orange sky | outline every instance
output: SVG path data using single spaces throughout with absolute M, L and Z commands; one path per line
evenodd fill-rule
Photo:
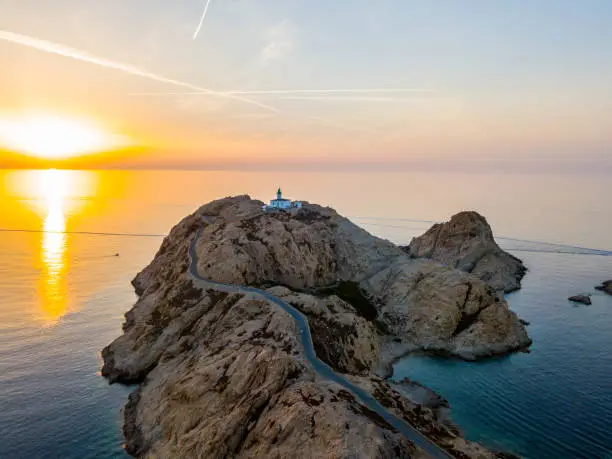
M 31 112 L 95 121 L 107 135 L 128 138 L 130 144 L 118 154 L 69 160 L 73 166 L 204 167 L 227 164 L 342 164 L 395 164 L 522 160 L 527 161 L 573 160 L 610 161 L 612 126 L 612 53 L 605 17 L 612 19 L 612 8 L 598 10 L 588 1 L 579 8 L 563 1 L 554 15 L 544 7 L 522 12 L 511 6 L 491 8 L 482 4 L 467 12 L 454 6 L 415 1 L 409 9 L 403 1 L 391 1 L 379 8 L 368 8 L 369 2 L 356 1 L 350 12 L 318 2 L 273 2 L 258 6 L 248 2 L 213 2 L 196 40 L 192 40 L 203 6 L 194 1 L 152 8 L 143 0 L 129 3 L 58 0 L 51 7 L 32 0 L 0 0 L 0 118 Z M 0 152 L 0 167 L 24 166 L 40 162 Z M 575 33 L 559 34 L 570 23 Z M 15 150 L 5 143 L 0 150 Z

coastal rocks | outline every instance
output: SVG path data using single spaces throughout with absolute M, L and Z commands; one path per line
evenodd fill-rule
M 427 407 L 431 409 L 449 408 L 449 404 L 448 401 L 432 390 L 418 382 L 407 378 L 405 378 L 400 381 L 394 383 L 392 387 L 399 392 L 413 403 Z
M 328 296 L 332 294 L 350 299 L 351 313 L 360 315 L 384 332 L 390 330 L 392 335 L 417 348 L 446 353 L 468 359 L 473 359 L 507 353 L 527 347 L 531 342 L 524 328 L 505 301 L 496 299 L 496 293 L 477 277 L 427 260 L 410 259 L 400 247 L 371 235 L 339 215 L 332 209 L 305 203 L 303 208 L 285 212 L 266 213 L 261 211 L 261 203 L 245 197 L 221 199 L 205 206 L 179 224 L 177 235 L 171 234 L 171 239 L 182 238 L 185 228 L 197 221 L 206 222 L 197 243 L 198 271 L 203 277 L 226 283 L 260 286 L 282 285 L 294 291 L 303 291 Z M 168 249 L 144 271 L 163 271 L 167 269 L 165 254 L 186 249 L 168 243 Z M 487 253 L 493 253 L 495 244 L 489 231 L 480 229 Z M 355 370 L 355 366 L 346 367 L 347 360 L 336 369 Z M 315 328 L 322 331 L 325 327 L 317 327 L 321 317 L 313 321 Z M 452 241 L 458 242 L 461 234 L 453 233 Z M 459 265 L 466 268 L 467 254 Z M 506 256 L 515 259 L 500 250 L 500 260 Z M 464 247 L 481 247 L 470 242 Z M 470 250 L 470 258 L 476 254 L 475 250 Z M 331 346 L 318 346 L 322 350 Z M 326 317 L 338 316 L 334 313 Z
M 495 289 L 506 293 L 511 292 L 520 288 L 520 282 L 526 273 L 526 269 L 521 260 L 502 250 L 495 241 L 490 227 L 485 218 L 476 212 L 470 211 L 465 211 L 452 216 L 449 222 L 434 225 L 420 237 L 413 238 L 409 246 L 405 247 L 406 252 L 413 258 L 428 258 L 453 267 L 473 274 L 490 285 Z
M 580 303 L 587 305 L 591 305 L 592 303 L 591 298 L 590 300 L 590 295 L 586 295 L 580 294 L 582 295 L 577 295 L 569 297 L 568 300 L 573 302 Z
M 449 420 L 444 406 L 445 400 L 439 398 L 439 404 L 433 401 L 433 392 L 421 385 L 421 390 L 432 393 L 430 400 L 434 406 L 417 403 L 412 400 L 415 396 L 415 384 L 408 379 L 398 383 L 390 384 L 378 377 L 362 378 L 350 377 L 352 382 L 371 393 L 383 406 L 399 417 L 407 421 L 421 432 L 434 441 L 453 457 L 464 459 L 470 458 L 487 459 L 499 458 L 504 457 L 499 453 L 490 451 L 478 443 L 468 441 L 462 437 L 459 428 Z
M 404 458 L 424 458 L 429 457 L 342 387 L 318 378 L 305 361 L 294 321 L 273 304 L 237 294 L 222 294 L 212 291 L 202 292 L 199 302 L 186 301 L 184 310 L 174 307 L 172 299 L 180 296 L 177 291 L 186 286 L 177 286 L 169 289 L 159 303 L 159 310 L 150 311 L 157 319 L 160 314 L 175 333 L 175 341 L 169 344 L 163 334 L 145 333 L 145 340 L 132 348 L 154 347 L 160 351 L 144 371 L 138 359 L 117 358 L 126 340 L 116 340 L 104 352 L 105 366 L 102 372 L 113 381 L 136 383 L 132 375 L 140 373 L 140 385 L 130 396 L 124 412 L 124 432 L 127 452 L 134 457 L 196 457 L 219 458 L 294 457 L 297 451 L 299 457 Z M 411 423 L 455 457 L 496 458 L 496 454 L 462 438 L 458 429 L 438 414 L 437 407 L 415 403 L 380 378 L 353 376 L 350 381 L 370 392 L 396 415 Z M 133 325 L 129 336 L 137 342 L 142 335 L 135 333 L 139 326 Z
M 334 295 L 327 297 L 320 298 L 305 294 L 293 292 L 285 287 L 275 287 L 267 290 L 307 315 L 317 356 L 337 371 L 344 373 L 367 375 L 379 360 L 379 340 L 376 328 L 373 323 L 358 315 L 351 305 Z
M 161 333 L 154 340 L 149 333 L 143 342 L 134 344 L 133 348 L 153 346 L 161 350 L 156 359 L 150 360 L 141 384 L 132 394 L 125 411 L 124 433 L 126 438 L 126 452 L 137 457 L 199 457 L 216 458 L 293 457 L 297 450 L 302 457 L 348 457 L 363 458 L 424 457 L 416 447 L 353 399 L 342 387 L 318 380 L 304 361 L 293 320 L 272 304 L 242 296 L 207 292 L 195 304 L 187 303 L 184 313 L 170 306 L 166 298 L 158 314 L 164 314 L 176 337 L 169 343 Z M 126 343 L 118 340 L 106 349 L 104 374 L 113 380 L 135 382 L 131 376 L 143 370 L 137 359 L 117 359 L 119 349 Z M 132 335 L 137 342 L 140 336 Z
M 473 360 L 523 349 L 532 344 L 524 325 L 517 316 L 489 285 L 469 274 L 426 260 L 405 260 L 394 264 L 367 281 L 369 290 L 377 293 L 381 314 L 380 320 L 386 325 L 390 334 L 406 343 L 409 350 L 422 350 L 440 354 L 453 355 L 468 360 Z
M 612 280 L 606 280 L 608 281 L 604 281 L 601 285 L 595 287 L 596 290 L 602 291 L 607 294 L 612 295 Z
M 137 288 L 150 277 L 173 280 L 179 274 L 170 271 L 173 265 L 180 265 L 178 271 L 185 269 L 188 234 L 193 234 L 195 227 L 203 226 L 196 248 L 200 276 L 221 282 L 264 287 L 279 285 L 295 291 L 308 292 L 320 296 L 339 295 L 350 308 L 349 314 L 361 316 L 383 333 L 390 329 L 392 335 L 415 348 L 446 353 L 468 359 L 473 359 L 506 353 L 525 348 L 531 343 L 523 326 L 504 300 L 496 300 L 495 292 L 475 276 L 428 261 L 408 257 L 400 247 L 371 235 L 331 209 L 305 203 L 303 208 L 284 212 L 265 213 L 261 209 L 261 202 L 242 196 L 212 202 L 185 219 L 174 229 L 151 264 L 133 281 Z M 330 356 L 332 366 L 342 371 L 363 371 L 371 365 L 357 357 L 349 366 L 348 360 Z M 317 337 L 322 337 L 325 329 L 332 330 L 328 318 L 340 316 L 336 312 L 325 315 L 328 325 L 317 315 L 313 322 Z M 489 230 L 481 230 L 488 253 L 492 253 L 494 242 Z M 348 349 L 346 341 L 340 346 L 321 345 L 318 349 Z M 175 263 L 169 261 L 168 256 L 179 257 Z M 458 232 L 451 240 L 458 242 L 460 236 Z M 459 265 L 465 268 L 467 254 Z M 471 297 L 465 300 L 469 288 Z
M 149 295 L 141 297 L 134 307 L 127 313 L 122 334 L 110 345 L 103 349 L 102 356 L 104 363 L 101 372 L 111 382 L 138 383 L 154 368 L 161 357 L 174 347 L 183 345 L 186 341 L 182 340 L 185 329 L 189 329 L 209 306 L 212 297 L 202 297 L 203 292 L 195 287 L 184 275 L 182 278 L 166 289 L 153 292 Z
M 136 457 L 289 457 L 298 454 L 303 457 L 426 457 L 424 453 L 343 387 L 319 376 L 301 343 L 296 322 L 275 303 L 276 297 L 306 315 L 317 356 L 338 372 L 350 375 L 351 383 L 366 390 L 393 414 L 406 420 L 455 457 L 498 457 L 479 445 L 466 441 L 442 413 L 442 407 L 419 403 L 374 374 L 374 369 L 387 359 L 382 350 L 388 342 L 473 359 L 517 350 L 530 342 L 525 329 L 492 288 L 473 275 L 427 260 L 410 259 L 400 247 L 370 235 L 330 209 L 308 204 L 288 212 L 263 213 L 260 202 L 242 196 L 210 202 L 176 225 L 162 244 L 153 261 L 132 281 L 140 299 L 127 314 L 122 335 L 102 351 L 102 374 L 112 382 L 138 384 L 125 409 L 124 432 L 127 452 Z M 248 293 L 224 293 L 199 280 L 194 283 L 189 273 L 189 251 L 193 240 L 199 276 L 220 282 L 261 287 L 272 297 Z
M 197 246 L 197 253 L 202 255 L 198 263 L 198 272 L 204 277 L 223 282 L 247 285 L 284 285 L 294 289 L 300 289 L 329 286 L 341 279 L 359 281 L 385 267 L 391 259 L 402 256 L 402 251 L 392 243 L 376 238 L 330 209 L 306 203 L 303 208 L 284 212 L 263 212 L 259 201 L 237 198 L 227 198 L 226 207 L 220 209 L 215 221 L 203 230 Z M 212 213 L 213 209 L 206 205 L 196 213 Z
M 575 295 L 568 298 L 568 300 L 577 303 L 581 303 L 587 305 L 592 305 L 591 294 L 578 294 L 580 295 Z M 603 281 L 601 285 L 594 286 L 595 290 L 601 291 L 609 295 L 612 295 L 612 279 L 607 281 Z

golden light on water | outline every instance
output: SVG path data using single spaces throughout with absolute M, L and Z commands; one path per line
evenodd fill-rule
M 70 186 L 70 174 L 63 171 L 53 170 L 41 171 L 41 176 L 38 182 L 43 202 L 47 212 L 43 222 L 43 229 L 41 245 L 42 274 L 41 279 L 41 312 L 46 324 L 53 324 L 68 312 L 68 301 L 66 275 L 67 264 L 66 259 L 66 217 L 64 213 L 64 201 L 67 197 L 67 192 Z
M 39 271 L 37 286 L 38 306 L 34 315 L 46 326 L 54 325 L 71 310 L 72 304 L 68 287 L 68 279 L 71 268 L 71 239 L 68 233 L 70 219 L 82 213 L 83 207 L 89 203 L 88 197 L 92 195 L 96 186 L 96 176 L 92 172 L 49 169 L 45 170 L 18 171 L 11 173 L 9 187 L 37 215 L 40 226 L 35 230 L 40 231 L 38 255 L 35 261 L 35 266 Z
M 64 159 L 76 156 L 120 148 L 128 145 L 127 138 L 109 133 L 91 120 L 64 117 L 42 114 L 28 114 L 18 116 L 0 117 L 0 147 L 37 157 L 43 159 Z

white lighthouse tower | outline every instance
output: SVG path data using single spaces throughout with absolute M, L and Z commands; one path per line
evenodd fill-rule
M 272 199 L 269 205 L 264 205 L 263 208 L 264 211 L 273 210 L 285 210 L 293 208 L 302 208 L 302 201 L 292 201 L 288 199 L 283 198 L 281 188 L 279 187 L 276 194 L 276 199 Z

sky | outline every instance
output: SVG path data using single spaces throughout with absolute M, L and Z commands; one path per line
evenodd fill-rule
M 250 167 L 326 167 L 341 168 L 454 167 L 494 164 L 504 167 L 612 167 L 612 3 L 608 0 L 469 0 L 209 0 L 0 0 L 0 118 L 11 119 L 22 113 L 43 113 L 49 116 L 95 121 L 113 138 L 126 139 L 121 149 L 106 143 L 103 150 L 116 149 L 115 154 L 88 155 L 70 159 L 85 166 L 218 168 L 246 165 Z M 8 167 L 24 159 L 0 145 L 0 167 Z

